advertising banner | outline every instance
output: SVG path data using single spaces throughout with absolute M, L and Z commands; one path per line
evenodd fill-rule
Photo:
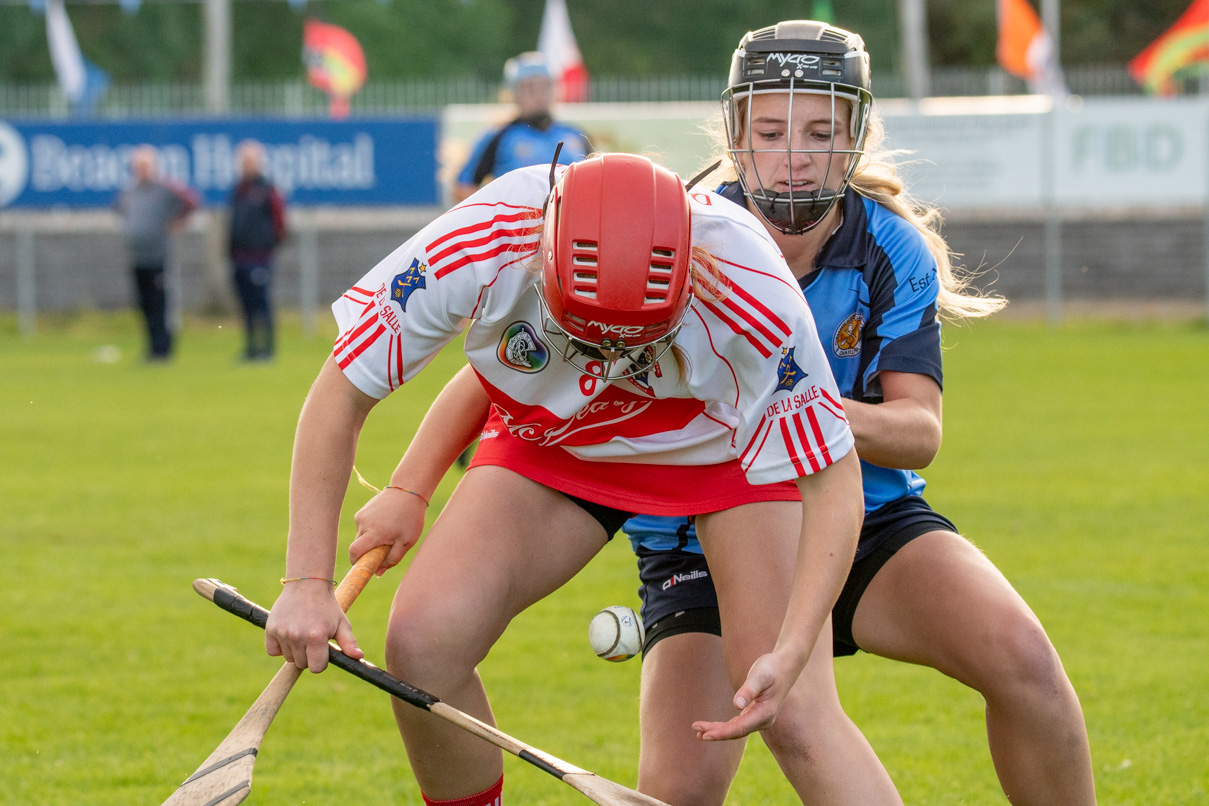
M 294 206 L 331 206 L 433 205 L 439 202 L 437 170 L 438 120 L 418 117 L 393 119 L 313 120 L 263 118 L 57 122 L 0 120 L 0 208 L 108 207 L 130 179 L 129 156 L 139 146 L 147 143 L 157 149 L 161 176 L 192 188 L 209 205 L 223 205 L 237 178 L 236 151 L 241 140 L 254 139 L 266 147 L 266 173 Z

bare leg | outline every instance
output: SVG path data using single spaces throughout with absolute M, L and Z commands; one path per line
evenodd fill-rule
M 732 687 L 741 685 L 752 663 L 774 646 L 783 620 L 794 565 L 801 508 L 795 501 L 745 505 L 698 519 L 698 531 L 719 596 L 725 657 Z M 903 803 L 889 777 L 867 741 L 841 708 L 834 681 L 829 620 L 801 676 L 787 697 L 775 724 L 761 735 L 803 803 L 862 806 Z
M 417 552 L 400 585 L 393 604 L 387 638 L 387 667 L 393 674 L 489 724 L 494 724 L 486 693 L 475 669 L 515 615 L 558 588 L 578 572 L 606 543 L 606 533 L 594 519 L 567 497 L 499 467 L 481 467 L 469 471 Z M 420 710 L 395 701 L 395 714 L 415 776 L 425 794 L 440 801 L 464 797 L 489 789 L 502 775 L 502 755 L 495 747 Z
M 989 747 L 1002 786 L 1012 804 L 1082 806 L 1095 803 L 1094 781 L 1086 729 L 1078 698 L 1042 625 L 1010 583 L 978 549 L 957 534 L 937 530 L 907 543 L 876 575 L 859 603 L 852 626 L 855 639 L 863 649 L 884 657 L 930 666 L 974 689 L 985 697 Z
M 739 766 L 746 741 L 706 742 L 698 740 L 691 726 L 695 718 L 723 721 L 732 716 L 734 690 L 724 664 L 722 638 L 706 633 L 684 633 L 663 638 L 643 657 L 641 703 L 641 745 L 638 785 L 640 791 L 677 806 L 721 806 Z

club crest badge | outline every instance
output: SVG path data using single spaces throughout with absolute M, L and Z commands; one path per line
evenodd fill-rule
M 653 394 L 649 377 L 652 371 L 657 378 L 662 377 L 661 369 L 658 363 L 654 361 L 654 346 L 647 346 L 631 363 L 630 370 L 636 366 L 641 369 L 629 377 L 630 382 L 646 394 Z
M 405 311 L 407 302 L 412 293 L 426 287 L 425 273 L 427 269 L 427 265 L 419 262 L 418 259 L 413 258 L 411 265 L 406 271 L 395 276 L 390 285 L 390 298 L 399 303 L 401 310 Z
M 775 391 L 792 391 L 797 384 L 809 374 L 802 370 L 796 363 L 794 356 L 795 347 L 782 348 L 782 355 L 778 367 L 778 383 Z
M 509 325 L 501 339 L 498 349 L 499 360 L 508 367 L 524 373 L 536 373 L 545 368 L 549 361 L 549 351 L 545 345 L 538 337 L 534 328 L 528 322 L 520 321 Z
M 861 349 L 864 321 L 862 314 L 853 312 L 837 328 L 833 337 L 833 353 L 839 357 L 851 357 L 859 354 Z

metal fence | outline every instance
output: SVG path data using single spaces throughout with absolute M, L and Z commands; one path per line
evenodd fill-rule
M 369 115 L 440 109 L 451 104 L 491 103 L 499 99 L 499 83 L 472 78 L 442 80 L 414 80 L 368 83 L 352 100 L 353 115 Z M 170 116 L 202 116 L 210 114 L 204 86 L 200 83 L 165 83 L 111 86 L 95 112 L 98 117 L 111 118 Z M 706 74 L 659 78 L 602 76 L 591 79 L 590 102 L 668 102 L 717 100 L 725 81 L 725 75 Z M 297 117 L 327 115 L 327 96 L 300 79 L 291 81 L 238 83 L 229 87 L 229 113 Z M 942 68 L 931 71 L 930 96 L 1010 95 L 1028 92 L 1023 81 L 996 68 Z M 27 118 L 68 118 L 71 110 L 56 84 L 0 84 L 0 117 Z M 1122 65 L 1090 65 L 1067 68 L 1066 77 L 1070 91 L 1077 95 L 1139 95 L 1142 91 Z M 874 94 L 883 99 L 903 98 L 906 94 L 905 77 L 895 74 L 874 76 Z M 1181 88 L 1188 93 L 1209 92 L 1209 81 L 1192 78 Z

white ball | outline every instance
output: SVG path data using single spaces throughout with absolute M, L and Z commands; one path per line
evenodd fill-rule
M 641 652 L 645 637 L 645 631 L 640 618 L 631 608 L 623 606 L 611 606 L 600 611 L 592 619 L 589 626 L 589 641 L 594 652 L 603 659 L 616 662 L 628 660 Z

